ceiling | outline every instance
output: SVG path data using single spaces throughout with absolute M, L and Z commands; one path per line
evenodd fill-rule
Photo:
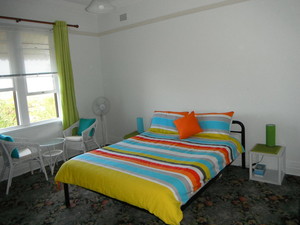
M 83 5 L 87 5 L 92 1 L 90 0 L 64 0 L 62 1 L 77 3 Z
M 138 3 L 146 0 L 110 0 L 111 4 L 115 5 L 113 6 L 121 7 L 129 5 Z M 90 4 L 89 3 L 93 0 L 64 0 L 62 1 L 75 3 L 86 6 Z

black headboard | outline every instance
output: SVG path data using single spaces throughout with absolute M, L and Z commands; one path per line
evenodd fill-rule
M 246 149 L 245 146 L 245 128 L 244 124 L 240 121 L 236 120 L 234 120 L 233 119 L 232 124 L 236 124 L 239 125 L 240 129 L 238 130 L 231 130 L 231 133 L 237 133 L 241 135 L 241 143 L 244 149 Z M 242 168 L 246 168 L 245 161 L 245 152 L 243 152 L 242 155 Z

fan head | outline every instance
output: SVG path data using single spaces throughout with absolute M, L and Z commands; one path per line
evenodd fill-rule
M 104 97 L 99 97 L 95 99 L 92 106 L 92 109 L 95 115 L 100 116 L 104 115 L 108 113 L 110 109 L 110 104 L 109 100 Z

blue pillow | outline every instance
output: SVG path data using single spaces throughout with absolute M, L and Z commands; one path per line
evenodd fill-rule
M 13 138 L 9 136 L 5 135 L 1 135 L 0 133 L 0 139 L 5 141 L 14 142 Z M 14 158 L 19 158 L 19 153 L 17 148 L 15 148 L 11 153 L 11 157 Z
M 82 135 L 82 132 L 86 129 L 90 127 L 96 120 L 97 119 L 80 119 L 79 122 L 79 126 L 78 130 L 77 135 Z M 93 135 L 93 131 L 92 129 L 89 135 L 91 136 Z
M 174 121 L 187 115 L 188 115 L 188 112 L 184 112 L 164 111 L 154 111 L 154 114 L 152 118 L 150 129 L 150 131 L 154 132 L 165 133 L 174 134 L 178 134 L 178 131 L 176 126 L 174 123 Z

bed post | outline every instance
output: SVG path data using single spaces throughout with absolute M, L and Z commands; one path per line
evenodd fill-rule
M 234 120 L 233 119 L 232 124 L 238 124 L 240 126 L 241 130 L 239 131 L 230 131 L 234 133 L 239 133 L 241 136 L 241 143 L 244 149 L 246 152 L 245 139 L 245 128 L 244 124 L 240 121 L 236 120 Z M 244 151 L 242 154 L 242 168 L 244 169 L 246 168 L 246 164 L 245 153 Z
M 65 202 L 67 208 L 71 207 L 70 206 L 69 192 L 69 188 L 68 184 L 64 183 L 64 188 Z

